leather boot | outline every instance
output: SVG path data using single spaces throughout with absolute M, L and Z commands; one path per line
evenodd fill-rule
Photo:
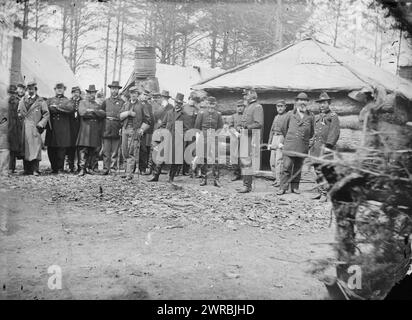
M 219 187 L 221 187 L 221 185 L 219 181 L 219 179 L 215 179 L 214 182 L 214 186 Z
M 202 177 L 201 180 L 200 186 L 204 186 L 207 185 L 207 178 L 206 177 Z
M 87 174 L 85 173 L 87 173 L 85 169 L 81 169 L 78 175 L 79 176 L 83 176 Z

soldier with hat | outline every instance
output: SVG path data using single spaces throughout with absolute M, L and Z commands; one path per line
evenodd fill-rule
M 48 155 L 51 165 L 52 173 L 56 174 L 64 171 L 64 160 L 66 152 L 66 148 L 70 147 L 71 144 L 70 119 L 74 111 L 73 105 L 70 101 L 64 94 L 66 88 L 63 83 L 57 83 L 54 89 L 56 96 L 48 99 L 47 102 L 50 114 L 50 120 L 47 127 L 45 142 L 47 149 Z
M 104 122 L 103 137 L 103 166 L 104 170 L 103 175 L 109 174 L 111 170 L 116 171 L 118 162 L 119 149 L 120 145 L 120 131 L 121 129 L 120 112 L 123 106 L 124 102 L 119 95 L 119 90 L 123 87 L 120 86 L 118 81 L 111 81 L 113 82 L 107 86 L 110 88 L 110 97 L 103 101 L 102 108 L 106 113 L 106 117 Z
M 245 101 L 246 100 L 242 99 L 237 101 L 236 108 L 236 113 L 232 115 L 233 119 L 232 124 L 233 128 L 239 135 L 242 127 L 242 119 L 243 113 L 245 109 Z M 233 165 L 234 169 L 234 176 L 231 181 L 234 181 L 241 180 L 242 179 L 240 163 L 239 164 L 239 160 L 238 163 Z
M 151 117 L 149 111 L 143 103 L 139 99 L 139 87 L 134 86 L 129 89 L 130 96 L 130 100 L 123 104 L 123 106 L 120 112 L 120 119 L 122 122 L 122 155 L 126 162 L 126 174 L 121 177 L 129 180 L 133 179 L 133 174 L 139 163 L 140 147 L 141 141 L 145 131 L 149 130 L 151 123 Z
M 340 125 L 338 115 L 330 110 L 331 99 L 326 92 L 322 92 L 316 101 L 319 106 L 320 113 L 315 116 L 315 129 L 314 135 L 310 142 L 312 146 L 310 152 L 311 156 L 318 157 L 328 153 L 327 149 L 332 150 L 334 149 L 339 138 L 340 132 Z M 312 199 L 320 199 L 324 201 L 326 200 L 326 191 L 322 184 L 320 184 L 323 180 L 323 175 L 321 171 L 321 164 L 314 162 L 314 167 L 317 178 L 316 178 L 318 185 L 319 183 L 318 192 Z
M 9 156 L 9 165 L 8 169 L 10 174 L 14 173 L 16 168 L 16 159 L 22 159 L 23 155 L 22 132 L 22 122 L 18 116 L 18 106 L 20 101 L 24 95 L 19 95 L 18 86 L 14 85 L 10 85 L 8 92 L 9 93 L 8 106 L 8 134 Z
M 41 136 L 49 120 L 50 114 L 45 100 L 37 95 L 37 83 L 33 81 L 27 84 L 28 95 L 27 95 L 19 101 L 18 112 L 19 118 L 23 120 L 23 132 L 24 158 L 23 163 L 25 174 L 32 174 L 38 177 L 39 173 L 39 163 L 41 159 L 41 153 L 43 144 Z
M 145 110 L 149 113 L 150 117 L 150 123 L 149 121 L 150 126 L 144 133 L 142 137 L 140 145 L 139 164 L 139 170 L 141 174 L 147 175 L 151 175 L 151 170 L 149 167 L 149 162 L 151 155 L 151 142 L 154 129 L 155 119 L 154 121 L 153 107 L 150 101 L 152 97 L 151 91 L 145 88 L 144 88 L 141 93 L 139 97 L 140 102 Z
M 75 160 L 77 156 L 77 171 L 80 171 L 80 157 L 79 150 L 76 146 L 77 139 L 80 125 L 79 106 L 81 100 L 82 100 L 80 87 L 76 86 L 71 89 L 71 95 L 70 101 L 72 105 L 73 109 L 73 113 L 70 114 L 70 146 L 66 149 L 67 161 L 70 173 L 75 173 Z
M 97 90 L 95 85 L 89 85 L 88 89 L 86 89 L 87 95 L 86 100 L 81 100 L 79 104 L 80 127 L 76 145 L 78 146 L 80 155 L 80 171 L 79 176 L 84 176 L 88 171 L 87 169 L 92 167 L 92 162 L 96 152 L 96 149 L 101 147 L 101 131 L 100 120 L 105 119 L 106 113 L 96 101 L 96 96 Z
M 282 150 L 285 136 L 286 132 L 283 131 L 285 127 L 284 123 L 288 117 L 286 113 L 286 103 L 284 99 L 280 99 L 276 103 L 277 114 L 273 120 L 269 136 L 268 145 L 268 149 L 271 150 L 270 159 L 270 166 L 275 178 L 275 186 L 279 187 L 282 169 L 283 159 L 283 154 Z
M 211 143 L 216 144 L 218 135 L 216 131 L 223 128 L 223 122 L 221 113 L 216 110 L 217 103 L 215 97 L 209 97 L 203 100 L 202 104 L 205 106 L 205 110 L 202 110 L 198 113 L 194 127 L 202 132 L 203 136 L 204 147 L 203 162 L 201 169 L 202 180 L 199 186 L 203 186 L 207 185 L 207 175 L 208 167 L 211 166 L 214 179 L 214 184 L 216 187 L 220 187 L 219 176 L 219 166 L 217 156 L 217 149 L 215 146 L 215 153 L 211 152 L 212 148 Z M 208 135 L 213 138 L 209 140 Z
M 243 180 L 243 187 L 237 191 L 240 193 L 247 193 L 251 191 L 253 178 L 252 171 L 253 162 L 252 158 L 260 158 L 260 154 L 255 154 L 258 146 L 260 151 L 260 145 L 262 137 L 262 130 L 264 123 L 263 107 L 257 102 L 257 94 L 254 88 L 246 88 L 243 92 L 246 103 L 246 107 L 243 113 L 240 128 L 242 130 L 247 129 L 247 145 L 242 145 L 242 136 L 240 140 L 240 158 Z M 254 135 L 252 130 L 258 130 L 259 135 Z M 260 141 L 254 141 L 259 137 Z M 247 155 L 245 157 L 245 151 Z
M 290 184 L 291 192 L 293 193 L 300 194 L 298 190 L 301 177 L 301 172 L 303 164 L 304 158 L 296 153 L 307 154 L 309 149 L 309 142 L 314 133 L 314 118 L 307 108 L 307 106 L 309 99 L 306 93 L 300 92 L 295 99 L 295 107 L 293 111 L 289 111 L 287 114 L 282 131 L 286 133 L 283 148 L 283 167 L 280 184 L 280 189 L 277 193 L 277 195 L 285 194 Z
M 162 122 L 161 129 L 166 129 L 170 134 L 171 142 L 166 144 L 165 153 L 165 158 L 171 160 L 171 165 L 169 173 L 169 182 L 173 182 L 176 175 L 179 169 L 182 164 L 180 160 L 184 161 L 184 135 L 186 131 L 192 128 L 192 117 L 183 110 L 184 95 L 180 93 L 176 93 L 175 104 L 174 109 L 167 112 Z M 153 171 L 153 176 L 147 181 L 152 182 L 158 182 L 163 164 L 159 162 L 155 156 L 153 159 L 156 165 Z M 176 131 L 176 125 L 180 122 L 182 126 L 182 132 Z M 182 154 L 181 159 L 177 159 L 176 156 L 180 156 L 178 153 Z

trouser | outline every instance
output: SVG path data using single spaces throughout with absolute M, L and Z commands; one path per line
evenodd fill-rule
M 93 168 L 93 164 L 94 158 L 96 154 L 96 148 L 94 147 L 81 146 L 79 147 L 80 163 L 80 169 L 82 170 L 86 170 L 90 168 Z
M 10 153 L 8 149 L 0 149 L 0 175 L 5 174 L 7 174 L 7 168 L 9 168 L 10 163 L 10 159 L 9 159 L 11 152 Z
M 35 159 L 36 160 L 27 161 L 29 160 L 23 160 L 23 162 L 24 172 L 27 174 L 32 174 L 35 172 L 39 172 L 39 160 Z
M 274 135 L 271 142 L 272 146 L 277 149 L 271 150 L 270 159 L 270 166 L 276 180 L 276 181 L 280 181 L 281 173 L 282 175 L 283 154 L 282 149 L 279 148 L 279 143 L 283 143 L 284 139 L 283 135 Z
M 173 180 L 175 176 L 176 176 L 182 165 L 183 164 L 171 164 L 170 167 L 169 173 L 169 177 Z M 153 172 L 154 176 L 159 177 L 161 173 L 161 171 L 164 165 L 164 163 L 159 163 L 161 164 L 155 164 L 153 168 Z
M 133 128 L 127 128 L 123 130 L 122 137 L 122 153 L 126 163 L 126 174 L 130 176 L 134 173 L 136 167 L 139 163 L 140 149 L 140 139 L 134 132 Z
M 53 172 L 57 172 L 59 170 L 63 170 L 64 168 L 64 161 L 66 149 L 62 147 L 47 147 L 47 151 L 52 170 Z
M 299 183 L 301 178 L 301 174 L 304 158 L 300 157 L 289 156 L 284 154 L 283 157 L 283 168 L 280 183 L 280 188 L 283 190 L 287 190 L 290 182 L 291 190 L 295 190 L 299 189 Z
M 75 165 L 75 161 L 77 155 L 77 170 L 81 169 L 80 168 L 80 157 L 79 150 L 77 147 L 73 146 L 74 147 L 70 147 L 66 148 L 67 161 L 69 169 L 72 171 L 74 171 Z
M 207 179 L 207 174 L 209 166 L 210 167 L 212 168 L 212 172 L 214 179 L 214 180 L 218 180 L 220 175 L 220 168 L 219 164 L 215 163 L 216 164 L 210 164 L 206 163 L 206 159 L 203 161 L 205 161 L 201 166 L 201 173 L 202 179 Z
M 19 153 L 14 151 L 10 151 L 9 154 L 9 170 L 14 172 L 16 168 L 16 161 Z
M 324 185 L 325 180 L 321 169 L 322 167 L 322 165 L 318 163 L 314 163 L 313 166 L 315 171 L 316 177 L 316 183 L 318 184 L 317 188 L 318 192 L 322 195 L 326 195 L 327 193 L 326 189 Z
M 139 170 L 143 172 L 144 171 L 148 168 L 149 164 L 149 160 L 151 147 L 142 144 L 140 145 L 139 156 Z
M 103 141 L 103 166 L 104 170 L 109 171 L 110 169 L 115 171 L 117 168 L 117 164 L 119 152 L 118 152 L 120 144 L 120 138 L 104 138 Z
M 94 152 L 92 152 L 88 166 L 89 169 L 92 170 L 98 170 L 98 161 L 100 156 L 100 152 L 102 148 L 101 145 L 100 147 L 94 148 Z

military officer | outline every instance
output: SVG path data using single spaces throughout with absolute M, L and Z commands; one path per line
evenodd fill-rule
M 77 156 L 77 171 L 80 171 L 80 157 L 78 148 L 76 146 L 77 139 L 80 125 L 79 108 L 80 101 L 82 100 L 81 94 L 81 90 L 77 85 L 76 87 L 72 87 L 71 92 L 72 95 L 70 100 L 73 107 L 73 113 L 70 114 L 70 132 L 71 138 L 70 143 L 70 147 L 66 148 L 67 161 L 70 173 L 75 173 L 75 159 Z
M 120 143 L 120 132 L 121 128 L 120 115 L 120 110 L 122 109 L 124 102 L 119 95 L 119 91 L 122 87 L 117 80 L 108 85 L 110 89 L 111 94 L 109 98 L 103 101 L 102 108 L 106 113 L 106 117 L 104 122 L 103 139 L 103 166 L 104 168 L 103 175 L 108 175 L 111 170 L 116 171 L 116 167 L 118 162 L 118 154 Z
M 70 118 L 74 111 L 73 106 L 68 98 L 64 94 L 66 88 L 63 83 L 57 83 L 54 88 L 55 92 L 55 97 L 49 98 L 47 102 L 50 114 L 50 120 L 46 128 L 46 133 L 45 144 L 47 147 L 48 156 L 51 164 L 52 173 L 56 174 L 64 171 L 64 161 L 66 150 L 66 148 L 70 147 L 71 142 L 70 125 Z
M 27 84 L 28 95 L 20 100 L 18 108 L 18 117 L 23 120 L 23 133 L 24 155 L 23 165 L 25 174 L 37 176 L 40 174 L 39 169 L 39 163 L 41 159 L 41 153 L 43 144 L 41 136 L 49 120 L 50 114 L 45 100 L 37 95 L 37 83 L 33 81 Z
M 307 154 L 309 149 L 309 142 L 314 133 L 314 118 L 307 108 L 307 106 L 309 99 L 306 93 L 302 92 L 297 95 L 295 102 L 295 107 L 293 111 L 289 111 L 285 120 L 282 132 L 286 132 L 284 143 L 280 145 L 283 149 L 283 167 L 280 184 L 280 189 L 277 193 L 277 195 L 281 195 L 285 194 L 290 183 L 291 192 L 297 194 L 301 193 L 298 191 L 304 157 L 295 153 Z
M 9 93 L 8 108 L 8 142 L 10 154 L 9 163 L 9 173 L 14 173 L 16 168 L 16 159 L 21 158 L 23 153 L 22 134 L 22 123 L 18 116 L 18 108 L 20 100 L 22 99 L 24 95 L 19 95 L 18 87 L 14 85 L 10 85 L 8 92 Z M 24 87 L 23 85 L 19 84 L 20 85 Z
M 151 123 L 151 116 L 148 110 L 142 102 L 138 99 L 139 95 L 139 91 L 138 87 L 134 86 L 129 89 L 130 96 L 130 100 L 125 103 L 122 108 L 120 114 L 120 119 L 122 122 L 122 153 L 126 163 L 126 174 L 121 177 L 131 180 L 133 179 L 133 174 L 139 164 L 140 144 L 145 131 L 149 130 Z
M 243 113 L 245 109 L 245 100 L 242 99 L 237 101 L 236 112 L 233 116 L 233 121 L 232 123 L 233 129 L 237 131 L 239 134 L 242 126 L 242 119 Z M 234 169 L 234 176 L 232 179 L 232 181 L 242 180 L 240 163 L 238 162 L 238 163 L 233 165 Z M 238 154 L 237 157 L 239 159 Z
M 244 90 L 244 98 L 247 104 L 242 116 L 241 125 L 238 129 L 247 130 L 247 146 L 242 146 L 242 136 L 240 139 L 240 160 L 243 179 L 243 187 L 237 191 L 240 193 L 247 193 L 251 191 L 253 178 L 252 171 L 253 162 L 252 158 L 260 158 L 260 154 L 255 154 L 256 152 L 260 152 L 260 145 L 262 137 L 262 130 L 264 122 L 263 108 L 257 101 L 257 92 L 252 88 L 248 88 Z M 258 130 L 258 135 L 254 134 L 252 130 Z M 245 153 L 244 148 L 248 152 L 246 157 Z M 260 141 L 254 141 L 259 137 Z
M 340 127 L 338 115 L 330 110 L 331 99 L 326 92 L 322 92 L 316 102 L 318 103 L 320 112 L 315 118 L 315 133 L 310 143 L 312 146 L 310 152 L 311 156 L 318 157 L 322 156 L 326 153 L 325 148 L 332 150 L 334 149 L 339 138 L 340 132 Z M 314 167 L 317 178 L 317 182 L 321 184 L 323 177 L 321 170 L 321 164 L 314 161 Z M 326 200 L 326 189 L 321 185 L 318 186 L 318 193 L 312 198 L 315 199 Z
M 285 127 L 284 123 L 287 117 L 286 110 L 286 104 L 285 100 L 281 99 L 276 102 L 277 114 L 273 120 L 269 136 L 268 145 L 268 149 L 271 150 L 270 161 L 270 166 L 275 178 L 275 185 L 276 187 L 280 186 L 280 179 L 282 170 L 283 158 L 282 146 L 286 132 L 282 131 Z
M 84 176 L 92 165 L 91 163 L 96 152 L 96 148 L 100 148 L 102 142 L 101 135 L 101 128 L 100 121 L 105 118 L 106 112 L 102 109 L 101 105 L 98 105 L 96 101 L 96 95 L 97 91 L 94 85 L 89 85 L 88 89 L 86 89 L 87 95 L 86 100 L 80 101 L 79 107 L 80 125 L 78 137 L 76 145 L 78 146 L 80 155 L 80 171 L 79 176 Z
M 197 116 L 195 124 L 195 128 L 201 131 L 203 135 L 204 147 L 204 156 L 203 154 L 204 161 L 201 167 L 202 180 L 201 181 L 200 186 L 204 186 L 207 185 L 207 175 L 208 167 L 212 165 L 212 171 L 214 178 L 214 184 L 216 187 L 220 187 L 219 176 L 219 166 L 217 156 L 217 150 L 215 146 L 215 153 L 209 151 L 210 147 L 210 141 L 208 141 L 208 134 L 212 136 L 211 142 L 216 146 L 217 138 L 217 130 L 222 129 L 223 127 L 223 122 L 221 113 L 216 110 L 217 103 L 215 97 L 209 97 L 206 99 L 204 99 L 202 103 L 205 107 L 205 109 L 199 112 Z
M 145 110 L 147 110 L 150 116 L 150 126 L 144 133 L 142 137 L 140 145 L 139 164 L 139 169 L 141 174 L 146 175 L 151 174 L 149 167 L 150 152 L 151 146 L 151 142 L 154 129 L 154 120 L 153 107 L 150 101 L 152 97 L 151 91 L 147 89 L 143 89 L 139 97 L 140 102 L 143 106 Z

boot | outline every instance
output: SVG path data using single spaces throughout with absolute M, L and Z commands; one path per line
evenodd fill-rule
M 251 192 L 252 186 L 252 176 L 248 175 L 244 175 L 246 176 L 243 176 L 243 187 L 237 192 L 242 193 L 247 193 Z
M 146 181 L 151 182 L 158 182 L 159 179 L 159 175 L 155 174 Z
M 281 189 L 277 191 L 276 194 L 277 195 L 283 195 L 287 192 L 286 191 L 285 189 Z
M 321 199 L 322 195 L 319 193 L 318 193 L 312 197 L 310 198 L 313 200 L 317 200 Z
M 238 193 L 247 193 L 251 192 L 251 188 L 247 186 L 244 186 L 238 190 Z
M 202 177 L 202 179 L 200 185 L 200 186 L 204 186 L 207 185 L 207 178 L 206 177 Z
M 78 176 L 82 176 L 86 175 L 87 171 L 85 169 L 81 169 L 78 175 Z
M 235 175 L 231 180 L 232 181 L 237 181 L 242 179 L 243 178 L 239 175 Z
M 221 185 L 219 181 L 219 179 L 215 179 L 214 182 L 214 186 L 219 187 L 221 187 Z
M 297 189 L 291 189 L 291 193 L 294 193 L 299 195 L 300 194 L 302 193 Z

